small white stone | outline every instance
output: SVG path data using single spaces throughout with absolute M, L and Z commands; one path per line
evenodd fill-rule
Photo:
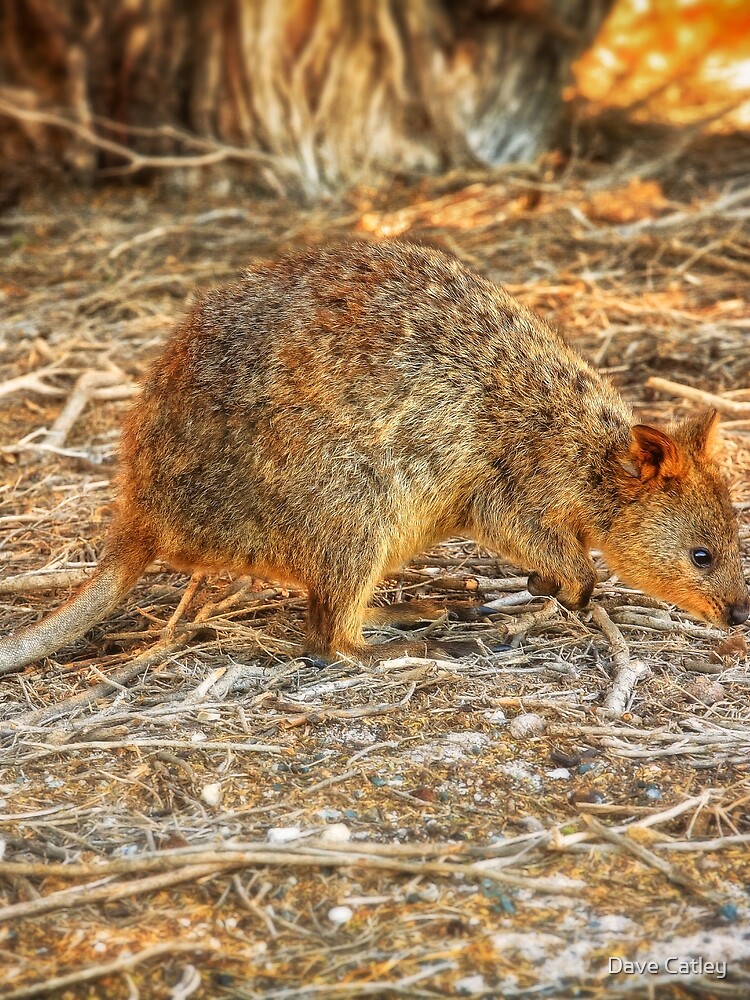
M 478 993 L 484 993 L 487 989 L 487 982 L 481 974 L 475 974 L 461 978 L 455 982 L 454 987 L 458 994 L 463 995 L 470 995 Z
M 438 887 L 435 883 L 428 883 L 421 888 L 418 892 L 419 897 L 423 902 L 434 903 L 440 898 L 440 891 Z
M 212 807 L 217 806 L 220 800 L 222 792 L 221 788 L 221 784 L 217 782 L 204 786 L 201 792 L 201 795 L 205 803 Z
M 346 923 L 354 916 L 354 912 L 350 906 L 340 905 L 330 909 L 328 913 L 328 920 L 337 925 L 342 925 Z
M 546 772 L 548 777 L 557 780 L 566 780 L 571 778 L 571 772 L 567 768 L 561 767 L 559 768 L 553 769 Z
M 302 834 L 301 827 L 292 827 L 270 828 L 267 832 L 267 840 L 271 843 L 286 843 L 298 839 Z
M 504 711 L 500 708 L 490 711 L 489 710 L 483 713 L 485 719 L 492 724 L 497 725 L 503 725 L 507 724 L 507 717 Z
M 348 842 L 351 838 L 351 832 L 348 826 L 344 823 L 335 823 L 324 826 L 320 834 L 320 840 L 324 842 L 335 843 L 339 843 Z
M 515 717 L 511 722 L 509 728 L 510 734 L 517 739 L 526 739 L 538 736 L 542 734 L 546 727 L 546 722 L 541 716 L 535 713 L 525 713 Z

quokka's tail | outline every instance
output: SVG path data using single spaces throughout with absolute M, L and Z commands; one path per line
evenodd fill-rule
M 12 672 L 53 653 L 63 646 L 80 637 L 114 610 L 137 581 L 153 557 L 149 546 L 130 544 L 126 555 L 118 545 L 103 560 L 95 573 L 70 600 L 42 620 L 19 630 L 14 634 L 0 639 L 0 675 Z

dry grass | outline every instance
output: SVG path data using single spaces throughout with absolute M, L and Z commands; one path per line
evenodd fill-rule
M 156 565 L 117 615 L 45 666 L 0 680 L 0 830 L 6 850 L 0 869 L 0 997 L 316 997 L 571 996 L 746 997 L 750 990 L 750 804 L 747 646 L 623 588 L 603 571 L 594 614 L 572 615 L 524 596 L 519 572 L 458 539 L 428 554 L 381 588 L 384 601 L 410 593 L 504 599 L 492 621 L 439 627 L 477 642 L 477 656 L 454 662 L 399 660 L 371 668 L 344 662 L 319 671 L 294 658 L 302 631 L 304 596 L 258 581 L 207 580 L 197 590 L 172 633 L 164 633 L 186 581 Z M 143 188 L 36 198 L 0 217 L 0 385 L 43 368 L 42 380 L 15 383 L 0 402 L 0 630 L 7 632 L 58 604 L 66 592 L 41 589 L 38 573 L 72 584 L 93 564 L 106 525 L 119 420 L 130 390 L 195 288 L 218 283 L 250 260 L 305 241 L 398 232 L 447 248 L 548 316 L 619 385 L 645 419 L 665 419 L 691 407 L 645 386 L 656 375 L 740 402 L 750 401 L 750 308 L 741 293 L 750 274 L 749 191 L 737 174 L 738 153 L 712 148 L 657 185 L 582 166 L 562 177 L 552 168 L 518 168 L 490 176 L 450 177 L 382 195 L 366 190 L 306 212 L 282 203 Z M 747 554 L 750 531 L 750 420 L 740 412 L 725 416 L 727 449 Z M 692 968 L 675 975 L 607 976 L 609 955 L 663 962 L 669 955 L 729 962 L 724 980 Z M 614 664 L 643 674 L 612 713 Z M 299 828 L 298 840 L 268 840 L 269 828 Z M 350 918 L 337 924 L 330 911 L 349 906 Z M 13 589 L 8 578 L 33 573 Z

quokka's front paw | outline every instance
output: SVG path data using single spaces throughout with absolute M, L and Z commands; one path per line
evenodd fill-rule
M 533 572 L 528 576 L 527 589 L 533 596 L 557 596 L 561 589 L 561 584 L 557 581 L 545 578 L 537 572 Z
M 563 586 L 556 595 L 558 601 L 565 607 L 570 610 L 577 611 L 584 609 L 589 605 L 596 581 L 595 579 L 583 584 L 578 583 L 573 586 Z
M 596 581 L 593 577 L 583 582 L 579 581 L 572 583 L 560 583 L 533 571 L 529 576 L 527 584 L 528 591 L 534 596 L 540 596 L 555 597 L 562 605 L 570 610 L 580 610 L 589 604 Z

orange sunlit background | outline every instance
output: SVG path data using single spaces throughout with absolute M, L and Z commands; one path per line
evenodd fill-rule
M 610 106 L 633 107 L 639 117 L 660 118 L 677 123 L 688 123 L 718 115 L 732 107 L 723 125 L 746 127 L 750 124 L 750 0 L 619 0 L 603 28 L 595 45 L 580 59 L 575 68 L 578 94 L 592 102 L 594 111 Z

